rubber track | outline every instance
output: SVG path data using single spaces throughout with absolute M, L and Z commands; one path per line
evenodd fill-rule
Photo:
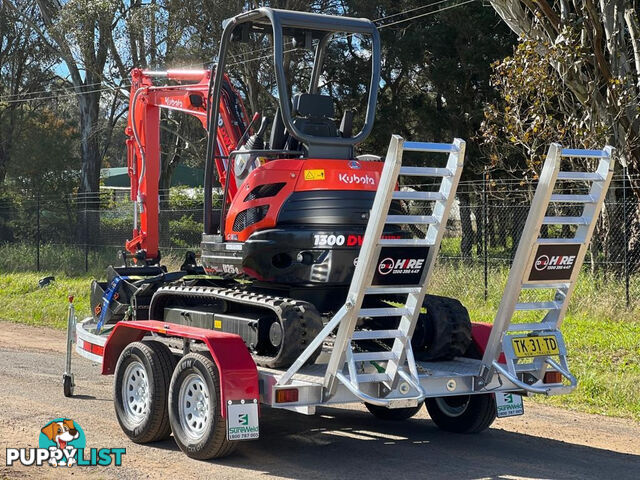
M 149 313 L 151 318 L 163 318 L 162 312 L 155 311 L 164 307 L 162 300 L 176 297 L 203 298 L 210 299 L 215 298 L 229 302 L 273 311 L 283 327 L 283 336 L 281 349 L 276 356 L 270 356 L 252 355 L 257 365 L 272 368 L 280 368 L 290 366 L 322 329 L 323 325 L 321 317 L 313 304 L 298 300 L 255 293 L 244 290 L 227 288 L 196 286 L 166 286 L 158 289 L 151 300 Z M 320 348 L 307 362 L 313 363 L 319 354 Z

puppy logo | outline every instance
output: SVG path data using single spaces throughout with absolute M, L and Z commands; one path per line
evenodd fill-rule
M 51 453 L 48 463 L 52 466 L 72 466 L 77 462 L 75 457 L 77 449 L 85 447 L 85 438 L 81 428 L 72 419 L 60 418 L 50 422 L 42 428 L 39 443 L 40 448 L 47 448 Z

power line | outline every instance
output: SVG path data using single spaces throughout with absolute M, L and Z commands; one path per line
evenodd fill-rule
M 475 2 L 477 0 L 468 0 L 463 2 L 452 5 L 418 15 L 394 22 L 378 27 L 379 30 L 384 28 L 402 23 L 413 20 L 423 17 L 431 15 L 444 11 L 462 6 L 469 3 Z
M 63 88 L 65 89 L 51 90 L 42 90 L 38 91 L 28 92 L 13 94 L 0 95 L 0 101 L 8 98 L 17 97 L 21 97 L 38 94 L 45 93 L 55 93 L 56 91 L 65 92 L 69 89 Z M 94 83 L 82 85 L 82 87 L 89 87 L 97 85 L 100 85 L 104 82 L 94 82 Z
M 15 103 L 22 103 L 43 100 L 53 100 L 66 97 L 75 96 L 81 94 L 93 93 L 107 91 L 115 91 L 121 88 L 125 88 L 127 86 L 125 85 L 119 87 L 108 87 L 80 92 L 71 92 L 63 94 L 59 94 L 50 96 L 45 96 L 37 97 L 26 99 L 18 99 L 1 102 L 10 104 Z
M 398 16 L 409 13 L 426 8 L 435 6 L 452 0 L 439 0 L 439 1 L 413 8 L 390 15 L 373 20 L 374 23 L 389 19 Z

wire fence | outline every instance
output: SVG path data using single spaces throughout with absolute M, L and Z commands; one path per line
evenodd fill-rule
M 133 210 L 127 190 L 104 190 L 98 194 L 57 196 L 52 194 L 43 194 L 33 197 L 0 196 L 0 271 L 22 271 L 65 272 L 72 275 L 81 272 L 100 273 L 107 264 L 117 264 L 126 240 L 132 238 Z M 507 269 L 510 265 L 528 214 L 536 182 L 485 179 L 481 181 L 461 182 L 439 254 L 439 265 L 463 266 L 483 270 L 485 298 L 492 282 L 492 271 Z M 633 307 L 640 292 L 640 207 L 623 177 L 617 175 L 611 185 L 582 270 L 603 284 L 619 290 L 627 307 Z M 177 267 L 187 251 L 198 251 L 201 239 L 203 206 L 201 189 L 173 189 L 160 193 L 160 249 L 164 259 Z M 574 205 L 551 206 L 548 215 L 581 215 Z M 547 236 L 568 236 L 574 226 L 564 225 L 542 232 Z

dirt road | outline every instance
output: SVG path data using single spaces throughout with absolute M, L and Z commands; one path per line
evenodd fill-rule
M 403 479 L 409 478 L 450 479 L 548 479 L 640 479 L 640 424 L 625 420 L 575 413 L 526 402 L 524 416 L 497 420 L 489 431 L 476 436 L 461 436 L 440 432 L 423 411 L 411 421 L 397 423 L 379 422 L 362 409 L 323 408 L 313 417 L 265 409 L 261 418 L 261 440 L 243 443 L 234 456 L 220 461 L 202 462 L 189 459 L 179 451 L 172 440 L 145 446 L 134 445 L 123 435 L 116 421 L 111 398 L 112 377 L 100 377 L 98 366 L 74 356 L 77 387 L 75 399 L 66 399 L 62 394 L 61 377 L 64 361 L 64 334 L 58 331 L 20 326 L 1 322 L 0 331 L 0 478 L 116 478 L 247 479 L 251 478 L 324 479 L 334 478 Z M 87 447 L 126 447 L 122 467 L 6 467 L 5 447 L 36 447 L 40 428 L 53 418 L 70 417 L 82 426 L 87 437 Z

